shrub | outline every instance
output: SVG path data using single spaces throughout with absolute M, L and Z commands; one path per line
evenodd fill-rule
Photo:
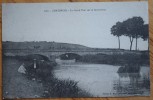
M 52 80 L 45 82 L 45 88 L 46 90 L 44 92 L 43 97 L 85 97 L 89 96 L 88 97 L 90 96 L 89 93 L 86 92 L 80 89 L 77 84 L 79 83 L 71 80 L 59 80 L 55 78 L 52 78 Z

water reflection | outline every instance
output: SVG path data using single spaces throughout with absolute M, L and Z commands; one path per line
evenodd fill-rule
M 119 94 L 121 95 L 125 94 L 123 95 L 137 95 L 146 94 L 150 88 L 150 80 L 149 73 L 147 74 L 140 74 L 140 66 L 134 65 L 136 66 L 127 65 L 123 67 L 120 67 L 118 70 L 118 74 L 119 78 L 118 79 L 114 81 L 114 85 L 113 90 L 114 88 L 115 93 L 119 95 Z
M 107 96 L 126 96 L 137 95 L 141 94 L 145 96 L 149 95 L 149 85 L 148 85 L 150 81 L 149 80 L 149 67 L 145 66 L 141 66 L 139 72 L 137 73 L 129 73 L 127 72 L 117 73 L 120 66 L 116 66 L 103 64 L 86 64 L 74 63 L 76 64 L 71 64 L 67 65 L 65 64 L 57 66 L 55 70 L 54 69 L 54 74 L 58 79 L 63 80 L 69 79 L 78 82 L 78 87 L 88 92 L 94 96 L 96 97 Z

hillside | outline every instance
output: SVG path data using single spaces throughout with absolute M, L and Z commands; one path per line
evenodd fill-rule
M 64 43 L 52 42 L 48 42 L 43 41 L 39 42 L 2 42 L 3 48 L 4 49 L 28 49 L 32 50 L 30 49 L 34 50 L 32 49 L 48 50 L 87 50 L 91 49 L 91 48 L 81 45 L 76 44 Z

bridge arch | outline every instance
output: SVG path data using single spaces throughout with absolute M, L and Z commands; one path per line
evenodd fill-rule
M 80 55 L 76 53 L 64 53 L 60 55 L 59 54 L 60 59 L 65 60 L 70 60 L 75 59 L 76 61 L 80 59 L 81 59 L 81 55 Z
M 40 54 L 27 54 L 29 55 L 25 55 L 24 60 L 26 61 L 30 61 L 35 60 L 33 59 L 40 60 L 49 61 L 49 58 L 47 56 Z

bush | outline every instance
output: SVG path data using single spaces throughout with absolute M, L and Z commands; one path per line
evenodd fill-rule
M 47 83 L 46 81 L 44 85 L 45 85 L 45 89 L 46 89 L 44 92 L 43 97 L 46 97 L 44 98 L 49 97 L 88 97 L 90 96 L 89 93 L 86 92 L 82 90 L 76 85 L 79 83 L 71 80 L 59 80 L 55 78 L 51 78 L 53 79 L 49 81 L 48 79 Z
M 129 53 L 123 53 L 125 54 L 118 53 L 114 53 L 110 55 L 103 54 L 91 55 L 86 55 L 82 56 L 80 60 L 79 60 L 80 62 L 93 63 L 105 64 L 118 65 L 124 65 L 129 63 L 136 64 L 145 65 L 149 65 L 149 55 L 145 54 Z
M 45 80 L 49 77 L 53 76 L 52 73 L 53 69 L 56 65 L 56 63 L 55 62 L 43 61 L 44 62 L 40 61 L 36 61 L 36 67 L 34 70 L 34 63 L 28 62 L 26 62 L 27 67 L 26 65 L 25 69 L 26 67 L 26 73 L 28 74 L 26 74 L 30 79 L 35 78 L 37 78 L 41 80 Z

